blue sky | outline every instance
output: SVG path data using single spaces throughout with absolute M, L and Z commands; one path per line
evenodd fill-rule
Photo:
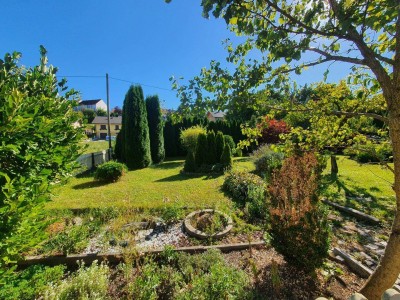
M 142 84 L 145 95 L 158 94 L 165 108 L 175 108 L 180 104 L 175 92 L 171 91 L 170 76 L 190 78 L 198 74 L 201 68 L 208 66 L 211 59 L 224 61 L 225 51 L 221 43 L 226 38 L 236 39 L 228 30 L 223 20 L 205 19 L 201 16 L 200 1 L 174 0 L 168 5 L 162 0 L 79 0 L 62 1 L 48 0 L 22 0 L 12 1 L 0 0 L 3 16 L 0 31 L 0 56 L 7 52 L 18 51 L 23 53 L 21 63 L 28 66 L 35 65 L 39 63 L 39 45 L 44 45 L 48 51 L 49 62 L 59 68 L 59 75 L 70 76 L 104 76 L 108 72 L 109 76 Z M 105 78 L 68 78 L 69 86 L 81 92 L 83 99 L 106 99 Z M 122 105 L 123 98 L 130 84 L 110 79 L 110 106 Z M 310 83 L 322 80 L 325 67 L 317 67 L 295 78 L 299 84 Z M 328 81 L 336 81 L 346 75 L 349 65 L 339 65 L 331 69 Z

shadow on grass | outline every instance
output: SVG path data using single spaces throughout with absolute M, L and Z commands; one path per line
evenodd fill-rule
M 381 215 L 386 217 L 393 218 L 394 214 L 394 210 L 390 209 L 387 205 L 383 204 L 381 199 L 378 199 L 369 192 L 370 191 L 377 191 L 381 190 L 377 187 L 373 187 L 369 188 L 369 191 L 366 188 L 358 186 L 348 186 L 345 181 L 340 179 L 336 175 L 329 174 L 322 176 L 321 185 L 321 194 L 326 195 L 333 201 L 348 207 L 354 208 L 362 211 L 373 216 L 373 212 L 381 211 Z M 337 188 L 337 193 L 329 195 L 328 189 L 331 185 Z M 337 201 L 342 191 L 344 191 L 345 201 Z M 356 202 L 358 204 L 357 208 Z
M 93 177 L 94 175 L 94 171 L 92 170 L 87 170 L 83 172 L 76 175 L 74 176 L 77 178 L 86 178 Z
M 203 173 L 197 173 L 199 174 L 194 173 L 188 174 L 180 173 L 174 175 L 156 180 L 153 182 L 168 182 L 181 181 L 204 177 L 203 180 L 206 180 L 215 179 L 223 175 L 224 174 L 214 173 L 207 174 Z
M 109 182 L 95 181 L 89 181 L 91 182 L 87 182 L 75 185 L 72 188 L 76 190 L 85 189 L 94 188 L 107 185 L 109 184 Z
M 249 157 L 241 157 L 243 158 L 234 159 L 234 162 L 246 162 L 251 161 L 251 158 Z
M 172 169 L 177 168 L 181 166 L 183 166 L 183 162 L 179 161 L 171 161 L 167 162 L 164 162 L 160 164 L 152 165 L 151 168 L 158 169 Z

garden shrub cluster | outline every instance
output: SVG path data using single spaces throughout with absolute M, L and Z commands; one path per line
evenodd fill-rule
M 205 130 L 198 126 L 194 126 L 181 132 L 181 138 L 188 151 L 185 162 L 184 171 L 190 173 L 198 172 L 199 173 L 220 172 L 231 169 L 233 163 L 231 151 L 229 144 L 225 144 L 225 140 L 222 132 L 218 132 L 217 135 L 212 131 L 205 132 Z
M 127 169 L 125 165 L 121 163 L 113 161 L 109 161 L 98 166 L 95 172 L 94 178 L 97 180 L 105 182 L 114 182 L 120 179 L 124 173 Z
M 96 260 L 90 267 L 85 268 L 83 263 L 80 264 L 78 271 L 60 282 L 55 284 L 51 284 L 45 292 L 44 298 L 50 300 L 65 300 L 76 299 L 80 300 L 89 299 L 95 299 L 99 300 L 104 299 L 108 299 L 107 295 L 110 271 L 108 266 L 104 264 L 98 264 Z
M 224 180 L 223 189 L 241 209 L 242 207 L 248 215 L 250 219 L 260 218 L 265 219 L 267 215 L 267 210 L 266 191 L 267 187 L 265 181 L 260 176 L 242 171 L 235 171 L 229 173 Z
M 280 152 L 276 152 L 270 149 L 270 148 L 267 144 L 262 145 L 256 150 L 251 154 L 256 169 L 256 173 L 264 178 L 269 181 L 274 171 L 280 169 L 282 165 L 284 157 L 284 154 Z
M 387 142 L 376 144 L 372 143 L 368 143 L 364 145 L 354 145 L 344 150 L 344 154 L 349 156 L 357 161 L 361 163 L 376 162 L 387 162 L 393 160 L 393 152 L 391 144 Z
M 272 246 L 280 253 L 284 256 L 287 262 L 304 270 L 311 271 L 321 266 L 328 253 L 330 228 L 328 224 L 326 212 L 321 209 L 318 202 L 318 180 L 320 176 L 317 157 L 311 153 L 306 153 L 301 156 L 293 156 L 285 160 L 281 170 L 274 172 L 269 190 L 271 198 L 270 219 L 270 225 L 269 232 Z
M 147 262 L 139 271 L 128 286 L 128 293 L 131 298 L 140 300 L 157 299 L 246 299 L 248 294 L 249 279 L 245 272 L 229 266 L 224 260 L 220 252 L 216 250 L 210 250 L 202 254 L 196 255 L 190 255 L 185 253 L 172 255 L 167 256 L 158 263 L 151 261 Z M 131 274 L 127 274 L 127 278 L 131 278 Z M 133 271 L 128 268 L 129 273 Z
M 66 267 L 62 265 L 51 267 L 47 267 L 40 265 L 34 265 L 22 271 L 13 273 L 12 277 L 8 278 L 7 282 L 0 289 L 0 299 L 14 299 L 25 300 L 40 299 L 48 288 L 48 285 L 58 284 L 63 278 Z

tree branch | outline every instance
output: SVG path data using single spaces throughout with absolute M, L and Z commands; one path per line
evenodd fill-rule
M 307 50 L 323 55 L 327 60 L 332 61 L 330 60 L 346 62 L 355 64 L 360 65 L 365 65 L 366 63 L 366 61 L 365 60 L 357 59 L 358 58 L 345 57 L 337 55 L 333 55 L 327 52 L 317 48 L 310 48 Z
M 387 124 L 389 119 L 381 115 L 375 113 L 363 112 L 357 112 L 337 111 L 329 111 L 327 110 L 322 112 L 325 114 L 330 115 L 341 116 L 345 116 L 349 118 L 353 117 L 357 117 L 364 116 L 373 118 L 381 121 Z M 266 108 L 270 108 L 272 110 L 276 110 L 286 112 L 304 112 L 311 113 L 315 111 L 316 110 L 310 109 L 289 109 L 273 106 L 267 105 Z

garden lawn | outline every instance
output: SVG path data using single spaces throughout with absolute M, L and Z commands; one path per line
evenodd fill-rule
M 55 188 L 53 192 L 53 200 L 47 204 L 47 208 L 52 209 L 76 209 L 114 206 L 112 207 L 147 208 L 160 208 L 168 202 L 178 201 L 184 205 L 190 207 L 200 208 L 205 207 L 218 207 L 231 206 L 231 202 L 224 194 L 221 190 L 224 178 L 224 175 L 194 176 L 189 176 L 180 173 L 184 163 L 184 160 L 169 160 L 159 165 L 155 165 L 144 169 L 127 172 L 118 182 L 108 184 L 104 184 L 94 181 L 92 176 L 76 178 L 72 178 L 65 185 Z M 236 160 L 235 167 L 244 170 L 250 170 L 254 169 L 251 162 L 246 158 L 241 158 Z
M 98 141 L 83 141 L 82 143 L 83 145 L 87 145 L 87 148 L 84 149 L 83 154 L 86 154 L 95 152 L 99 152 L 105 150 L 107 150 L 109 147 L 109 143 L 108 141 L 100 140 Z M 116 141 L 112 141 L 112 146 L 114 146 L 115 142 Z
M 349 207 L 352 207 L 374 216 L 385 222 L 390 222 L 395 213 L 395 197 L 394 192 L 391 186 L 394 179 L 393 173 L 387 169 L 377 164 L 360 164 L 344 156 L 337 156 L 338 161 L 339 173 L 337 177 L 331 176 L 329 163 L 324 173 L 323 182 L 325 186 L 322 194 L 330 200 Z

